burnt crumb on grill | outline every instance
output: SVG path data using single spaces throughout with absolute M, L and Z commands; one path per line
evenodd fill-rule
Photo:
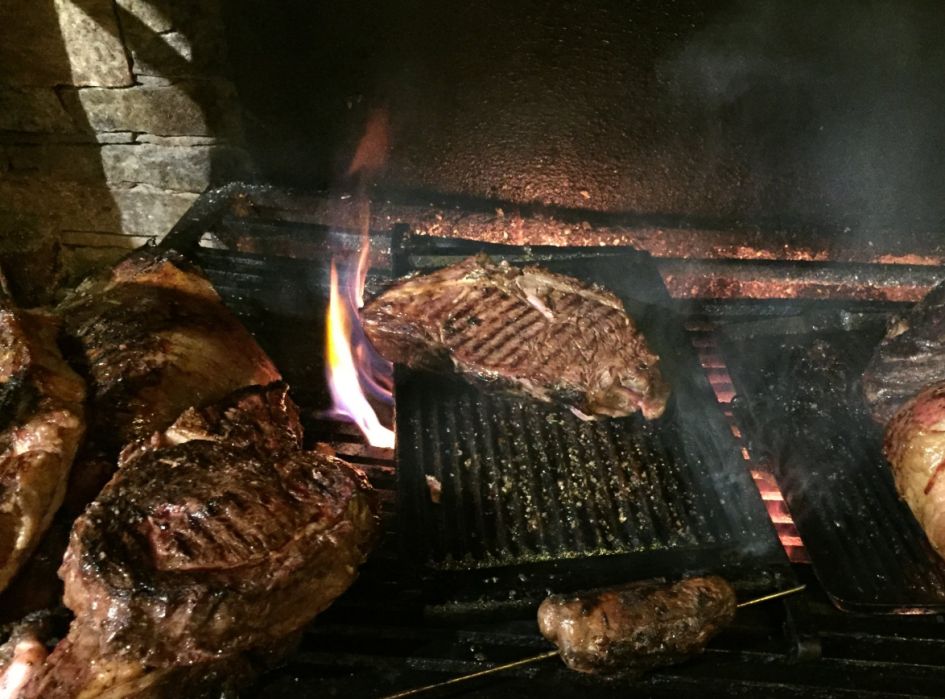
M 407 278 L 376 297 L 365 307 L 362 318 L 366 332 L 378 351 L 390 360 L 416 368 L 434 369 L 455 368 L 466 375 L 516 389 L 541 400 L 554 400 L 571 406 L 581 417 L 623 417 L 639 410 L 649 420 L 661 416 L 670 393 L 659 369 L 659 361 L 617 297 L 606 290 L 536 267 L 517 268 L 479 255 L 427 275 Z
M 430 499 L 434 504 L 439 504 L 441 500 L 442 488 L 441 482 L 434 476 L 430 475 L 426 475 L 425 478 L 427 486 L 429 491 Z

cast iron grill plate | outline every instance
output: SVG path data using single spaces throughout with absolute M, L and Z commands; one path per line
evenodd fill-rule
M 723 332 L 722 347 L 737 392 L 736 411 L 739 421 L 747 431 L 756 457 L 763 453 L 770 463 L 816 572 L 827 594 L 838 607 L 850 611 L 881 613 L 939 612 L 945 609 L 945 561 L 935 553 L 914 517 L 896 492 L 889 466 L 881 452 L 883 429 L 872 422 L 861 396 L 859 378 L 885 328 L 885 314 L 858 315 L 836 312 L 832 330 L 790 333 L 791 328 L 810 326 L 806 320 L 767 321 L 734 325 Z
M 398 367 L 395 377 L 397 413 L 397 453 L 400 527 L 407 555 L 431 573 L 446 574 L 451 595 L 468 583 L 471 590 L 512 587 L 519 594 L 532 588 L 595 585 L 649 575 L 674 574 L 710 569 L 763 568 L 784 563 L 783 551 L 721 410 L 650 257 L 630 249 L 518 248 L 409 237 L 391 245 L 395 272 L 428 271 L 481 251 L 511 262 L 533 261 L 550 270 L 600 284 L 619 296 L 661 358 L 661 367 L 674 392 L 665 415 L 649 423 L 638 415 L 585 423 L 566 408 L 448 377 Z M 428 476 L 441 483 L 440 501 L 432 501 Z

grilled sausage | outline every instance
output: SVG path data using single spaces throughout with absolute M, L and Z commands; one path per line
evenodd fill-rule
M 644 581 L 616 588 L 591 591 L 574 595 L 552 595 L 543 602 L 538 611 L 538 623 L 543 636 L 557 645 L 562 659 L 569 668 L 580 672 L 600 674 L 638 675 L 651 668 L 680 662 L 702 651 L 710 639 L 732 621 L 736 608 L 736 596 L 731 586 L 719 576 L 691 578 L 671 584 L 654 581 Z

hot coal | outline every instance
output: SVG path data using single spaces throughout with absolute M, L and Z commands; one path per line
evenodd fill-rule
M 478 255 L 424 276 L 405 279 L 378 296 L 365 307 L 362 318 L 367 334 L 381 354 L 392 361 L 417 368 L 454 367 L 464 374 L 516 388 L 540 399 L 561 401 L 588 416 L 625 416 L 640 410 L 647 419 L 661 416 L 670 392 L 660 372 L 658 359 L 615 294 L 572 278 L 535 267 L 519 268 Z

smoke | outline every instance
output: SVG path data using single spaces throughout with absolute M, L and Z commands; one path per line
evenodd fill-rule
M 939 40 L 945 28 L 945 14 L 936 3 L 894 1 L 799 3 L 783 0 L 741 1 L 693 35 L 683 48 L 657 68 L 677 100 L 693 105 L 715 123 L 710 131 L 727 148 L 743 150 L 756 178 L 797 185 L 796 200 L 787 199 L 786 215 L 809 220 L 812 211 L 819 212 L 815 223 L 846 230 L 845 242 L 865 235 L 858 243 L 869 244 L 877 231 L 932 229 L 945 224 L 942 184 L 945 168 L 945 43 Z

